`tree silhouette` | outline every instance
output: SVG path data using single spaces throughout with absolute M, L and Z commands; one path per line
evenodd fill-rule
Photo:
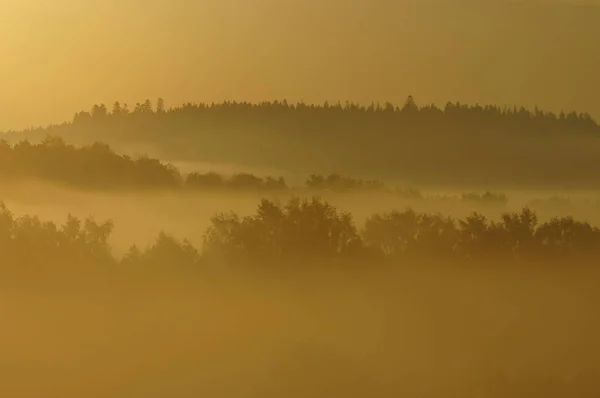
M 162 232 L 153 244 L 143 249 L 134 246 L 120 259 L 114 257 L 109 241 L 114 226 L 111 221 L 97 222 L 90 218 L 83 221 L 69 214 L 62 227 L 29 215 L 17 217 L 0 201 L 0 252 L 2 256 L 0 270 L 9 269 L 31 272 L 52 272 L 50 266 L 96 268 L 117 270 L 116 265 L 128 267 L 123 269 L 161 269 L 168 267 L 198 268 L 207 261 L 229 261 L 238 265 L 253 264 L 347 264 L 357 260 L 359 264 L 379 264 L 398 265 L 425 260 L 447 261 L 473 261 L 477 264 L 485 264 L 491 261 L 551 264 L 596 263 L 600 258 L 600 229 L 569 217 L 555 217 L 539 225 L 537 215 L 527 207 L 516 213 L 503 213 L 499 222 L 490 221 L 478 212 L 459 220 L 436 213 L 418 213 L 410 209 L 371 215 L 360 231 L 355 226 L 352 215 L 317 197 L 307 198 L 294 197 L 282 204 L 264 198 L 258 205 L 254 215 L 243 217 L 231 212 L 213 215 L 204 237 L 202 254 L 187 240 L 180 241 Z
M 160 98 L 159 97 L 156 103 L 156 113 L 160 114 L 165 112 L 165 106 L 164 99 Z
M 414 98 L 410 95 L 400 108 L 390 103 L 363 105 L 351 102 L 319 105 L 281 101 L 254 103 L 230 101 L 212 104 L 185 104 L 164 110 L 164 100 L 158 99 L 154 110 L 149 100 L 137 104 L 132 113 L 114 108 L 109 115 L 104 105 L 93 105 L 91 112 L 78 112 L 70 123 L 3 134 L 10 143 L 26 138 L 35 144 L 48 135 L 57 135 L 69 142 L 88 144 L 98 141 L 105 142 L 118 149 L 140 145 L 155 148 L 152 155 L 187 161 L 220 162 L 282 168 L 295 172 L 309 173 L 313 170 L 337 170 L 344 174 L 365 174 L 431 185 L 474 186 L 489 185 L 489 176 L 493 176 L 493 183 L 504 186 L 597 188 L 600 184 L 600 178 L 596 170 L 600 165 L 599 125 L 586 113 L 570 111 L 557 114 L 545 110 L 449 102 L 441 109 L 434 104 L 417 106 Z
M 255 215 L 242 218 L 234 214 L 219 214 L 211 219 L 211 226 L 205 235 L 205 251 L 212 254 L 232 253 L 242 256 L 254 256 L 261 259 L 267 257 L 304 258 L 308 256 L 316 256 L 325 260 L 351 253 L 356 247 L 360 239 L 350 213 L 340 212 L 330 204 L 317 197 L 301 200 L 297 197 L 291 199 L 284 205 L 278 205 L 268 200 L 262 200 Z
M 412 95 L 409 95 L 406 100 L 402 109 L 402 112 L 409 113 L 414 113 L 418 112 L 419 109 L 415 102 L 415 101 Z

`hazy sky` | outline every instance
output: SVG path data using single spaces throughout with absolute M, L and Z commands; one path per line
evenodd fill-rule
M 515 1 L 505 0 L 0 0 L 0 130 L 69 120 L 75 111 L 89 108 L 93 103 L 119 101 L 133 103 L 162 96 L 169 104 L 194 101 L 302 99 L 308 102 L 328 100 L 386 101 L 401 102 L 410 93 L 420 102 L 444 103 L 448 101 L 533 105 L 554 109 L 589 111 L 600 120 L 600 6 L 580 6 L 586 1 L 530 0 Z

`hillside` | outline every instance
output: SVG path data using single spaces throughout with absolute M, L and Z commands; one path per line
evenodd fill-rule
M 12 143 L 25 139 L 38 143 L 50 134 L 75 144 L 91 144 L 97 141 L 105 142 L 119 151 L 134 154 L 148 154 L 169 161 L 236 163 L 252 167 L 270 167 L 303 174 L 333 172 L 399 181 L 406 184 L 440 186 L 543 187 L 592 189 L 600 186 L 600 126 L 588 115 L 575 112 L 555 114 L 541 110 L 449 103 L 442 109 L 432 105 L 420 106 L 410 96 L 404 105 L 398 106 L 389 103 L 366 106 L 351 103 L 314 105 L 268 102 L 257 104 L 229 102 L 217 104 L 188 104 L 166 109 L 161 99 L 154 105 L 149 100 L 130 109 L 127 105 L 116 103 L 110 110 L 104 105 L 94 105 L 90 112 L 78 112 L 70 123 L 3 134 L 4 139 Z

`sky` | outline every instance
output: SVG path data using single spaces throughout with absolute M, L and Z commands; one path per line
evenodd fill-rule
M 236 100 L 257 101 L 281 99 L 315 101 L 402 102 L 410 94 L 420 103 L 445 104 L 448 100 L 466 103 L 489 103 L 588 112 L 600 120 L 600 7 L 591 1 L 529 0 L 108 0 L 0 0 L 0 130 L 17 129 L 70 120 L 75 112 L 97 103 L 136 102 L 163 97 L 168 105 L 186 102 Z

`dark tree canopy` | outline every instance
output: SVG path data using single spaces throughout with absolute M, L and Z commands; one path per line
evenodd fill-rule
M 371 215 L 360 229 L 356 227 L 352 215 L 317 197 L 301 199 L 294 197 L 282 204 L 262 199 L 253 215 L 244 217 L 231 213 L 215 214 L 206 232 L 204 246 L 201 251 L 187 241 L 181 242 L 162 232 L 153 244 L 141 249 L 134 246 L 121 258 L 114 257 L 110 244 L 110 237 L 114 227 L 111 221 L 97 222 L 92 219 L 82 220 L 70 215 L 62 226 L 31 216 L 17 217 L 0 201 L 0 252 L 2 256 L 0 271 L 49 272 L 58 271 L 60 267 L 88 267 L 106 269 L 119 265 L 121 270 L 156 269 L 171 267 L 197 269 L 207 262 L 226 261 L 241 265 L 250 263 L 278 265 L 293 264 L 344 264 L 357 263 L 363 266 L 385 265 L 398 266 L 421 260 L 439 260 L 443 262 L 471 262 L 483 266 L 491 261 L 551 264 L 558 263 L 572 266 L 577 261 L 596 265 L 600 259 L 600 229 L 569 217 L 555 217 L 541 224 L 532 209 L 524 208 L 519 212 L 505 213 L 495 222 L 476 212 L 462 220 L 439 214 L 419 213 L 410 209 Z
M 411 96 L 399 107 L 389 103 L 365 106 L 353 103 L 314 105 L 281 101 L 256 103 L 230 102 L 215 104 L 186 104 L 166 110 L 163 99 L 136 104 L 132 110 L 125 104 L 115 103 L 108 112 L 105 105 L 95 105 L 90 112 L 78 112 L 71 123 L 4 134 L 11 143 L 26 138 L 33 142 L 40 141 L 49 134 L 59 136 L 72 143 L 88 144 L 98 141 L 109 143 L 118 150 L 139 146 L 152 149 L 152 155 L 170 159 L 227 162 L 281 168 L 308 174 L 325 170 L 337 170 L 345 174 L 360 174 L 403 180 L 409 183 L 463 186 L 484 185 L 539 186 L 591 188 L 600 186 L 600 126 L 588 115 L 572 111 L 558 114 L 544 110 L 488 105 L 468 105 L 450 102 L 441 108 L 434 105 L 421 105 Z
M 263 190 L 280 190 L 288 188 L 283 178 L 259 177 L 246 173 L 235 174 L 228 177 L 212 172 L 202 174 L 193 172 L 184 177 L 177 168 L 172 165 L 147 156 L 133 157 L 117 154 L 107 144 L 97 143 L 81 147 L 66 144 L 62 138 L 48 135 L 41 143 L 35 144 L 25 141 L 12 145 L 0 139 L 0 181 L 19 181 L 35 179 L 74 187 L 96 189 L 187 189 L 191 190 L 208 189 Z

